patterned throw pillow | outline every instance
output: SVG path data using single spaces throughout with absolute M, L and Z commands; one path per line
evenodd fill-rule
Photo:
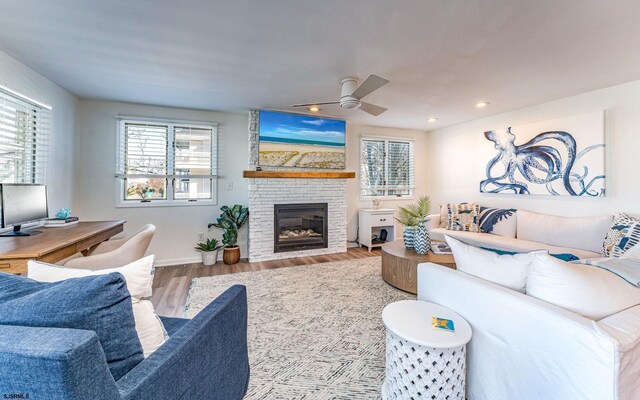
M 619 257 L 631 248 L 640 242 L 640 219 L 628 215 L 623 213 L 619 213 L 614 216 L 612 224 L 608 232 L 603 245 L 603 255 L 610 257 Z
M 502 236 L 516 238 L 516 209 L 505 209 L 485 207 L 480 207 L 479 224 L 480 231 L 484 233 L 492 233 Z
M 479 232 L 479 227 L 478 223 L 479 221 L 480 207 L 478 204 L 470 203 L 465 203 L 461 204 L 447 204 L 448 216 L 448 221 L 447 230 L 458 231 Z

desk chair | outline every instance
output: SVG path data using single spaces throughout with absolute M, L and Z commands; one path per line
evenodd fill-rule
M 62 265 L 69 267 L 96 270 L 123 266 L 139 259 L 144 256 L 155 233 L 156 227 L 151 224 L 147 224 L 140 229 L 136 234 L 129 238 L 113 239 L 101 243 L 94 248 L 90 250 L 86 256 L 75 257 L 68 260 Z

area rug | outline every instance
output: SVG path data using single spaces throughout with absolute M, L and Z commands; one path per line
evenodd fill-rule
M 251 376 L 246 399 L 379 399 L 384 376 L 385 330 L 381 318 L 381 311 L 387 303 L 416 297 L 389 286 L 380 277 L 380 257 L 369 258 L 200 278 L 194 278 L 190 289 L 185 316 L 191 318 L 232 284 L 245 284 L 248 291 L 248 336 Z

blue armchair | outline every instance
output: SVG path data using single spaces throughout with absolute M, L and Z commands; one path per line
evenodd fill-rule
M 247 310 L 246 287 L 237 284 L 227 290 L 191 320 L 176 318 L 162 318 L 170 338 L 157 350 L 116 382 L 107 367 L 105 356 L 94 331 L 54 328 L 40 328 L 0 325 L 0 398 L 60 399 L 77 400 L 106 400 L 217 399 L 226 400 L 241 399 L 246 392 L 249 378 L 249 368 L 247 348 Z

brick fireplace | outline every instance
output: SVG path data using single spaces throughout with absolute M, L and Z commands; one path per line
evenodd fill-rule
M 345 252 L 347 248 L 346 222 L 347 218 L 347 197 L 346 178 L 300 178 L 288 176 L 287 178 L 261 177 L 249 177 L 249 235 L 248 239 L 249 258 L 251 262 Z M 288 240 L 291 246 L 287 247 L 286 240 L 278 250 L 276 235 L 280 237 L 281 230 L 276 221 L 276 208 L 288 209 L 301 204 L 313 205 L 314 210 L 295 214 L 289 222 L 293 228 L 288 231 L 317 228 L 318 204 L 327 205 L 323 211 L 323 232 L 324 242 L 318 243 L 316 235 L 311 239 Z M 251 111 L 250 115 L 249 128 L 249 171 L 255 171 L 258 164 L 258 113 Z M 273 166 L 270 171 L 292 171 L 292 169 L 279 169 Z M 303 242 L 316 242 L 309 246 L 302 246 Z M 302 174 L 306 171 L 296 170 Z M 303 216 L 307 220 L 302 223 Z

